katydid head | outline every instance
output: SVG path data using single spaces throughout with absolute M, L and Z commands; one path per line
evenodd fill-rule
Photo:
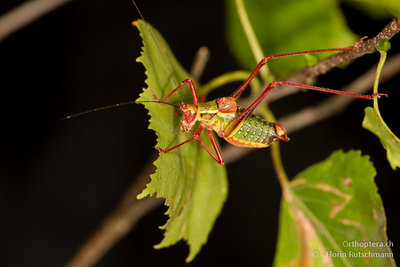
M 187 105 L 182 102 L 182 106 L 180 107 L 174 104 L 166 102 L 155 100 L 157 101 L 135 101 L 138 103 L 144 103 L 148 102 L 152 103 L 165 104 L 172 106 L 176 108 L 176 110 L 181 111 L 183 114 L 180 127 L 180 132 L 185 132 L 190 131 L 196 122 L 197 111 L 198 109 L 196 105 L 191 104 L 187 104 Z
M 287 135 L 287 131 L 285 127 L 282 125 L 278 123 L 275 124 L 276 135 L 277 133 L 276 139 L 283 141 L 289 141 L 290 139 Z
M 179 109 L 182 111 L 183 115 L 181 122 L 180 128 L 180 132 L 183 132 L 190 131 L 196 122 L 197 112 L 198 108 L 196 105 L 190 104 L 186 104 L 188 105 L 183 104 L 183 106 Z

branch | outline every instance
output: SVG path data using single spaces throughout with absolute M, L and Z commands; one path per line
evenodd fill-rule
M 202 75 L 206 65 L 208 62 L 210 56 L 210 52 L 208 48 L 208 47 L 203 46 L 199 48 L 197 52 L 192 66 L 190 72 L 194 79 L 198 81 Z
M 31 0 L 8 12 L 0 17 L 0 42 L 5 39 L 11 34 L 15 32 L 44 15 L 61 6 L 66 3 L 70 2 L 72 0 Z
M 355 59 L 364 55 L 375 51 L 377 42 L 382 39 L 389 40 L 400 31 L 400 18 L 395 18 L 379 33 L 376 36 L 361 43 L 356 49 L 336 54 L 328 58 L 322 59 L 317 65 L 306 68 L 292 76 L 289 80 L 298 83 L 303 83 L 310 79 L 314 79 L 318 76 L 326 73 L 333 68 L 349 61 Z
M 65 265 L 68 267 L 83 267 L 92 266 L 101 259 L 104 254 L 117 242 L 128 233 L 133 226 L 143 217 L 149 212 L 158 206 L 163 203 L 162 199 L 156 198 L 146 198 L 141 200 L 137 200 L 137 196 L 151 179 L 149 175 L 155 171 L 155 167 L 152 162 L 157 158 L 154 156 L 146 165 L 141 173 L 129 187 L 122 198 L 119 204 L 112 213 L 107 216 L 99 228 L 80 249 L 76 255 Z

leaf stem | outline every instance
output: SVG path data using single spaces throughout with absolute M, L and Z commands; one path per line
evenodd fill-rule
M 244 71 L 240 70 L 238 71 L 234 71 L 226 73 L 215 78 L 208 82 L 203 86 L 202 87 L 200 91 L 200 95 L 207 95 L 216 88 L 217 88 L 232 82 L 243 81 L 245 81 L 250 75 L 249 71 Z M 250 85 L 253 87 L 260 87 L 261 85 L 260 81 L 257 79 L 253 79 Z
M 285 196 L 286 189 L 289 181 L 286 173 L 284 169 L 280 152 L 280 148 L 279 143 L 273 143 L 270 148 L 271 152 L 272 161 L 274 169 L 282 188 L 283 194 Z M 263 105 L 260 109 L 260 114 L 268 120 L 271 121 L 276 121 L 274 114 L 268 109 L 266 105 Z
M 254 56 L 256 63 L 260 60 L 265 57 L 261 47 L 254 32 L 250 22 L 244 5 L 243 0 L 235 0 L 238 12 L 239 18 L 250 46 L 252 52 Z M 288 183 L 288 178 L 284 169 L 280 153 L 279 144 L 275 142 L 271 147 L 271 153 L 272 161 L 274 168 L 275 172 L 282 187 L 282 189 L 284 196 Z M 277 121 L 274 115 L 267 105 L 264 105 L 259 108 L 260 112 L 265 119 L 269 121 Z M 274 80 L 275 79 L 272 74 L 271 74 L 267 65 L 260 69 L 259 73 L 262 78 L 265 82 Z M 253 90 L 251 95 L 256 94 L 258 90 Z M 258 88 L 261 90 L 261 87 Z
M 263 57 L 264 59 L 264 54 L 251 25 L 249 18 L 248 18 L 246 10 L 244 5 L 243 0 L 235 0 L 236 4 L 240 21 L 248 41 L 255 60 L 257 64 Z M 273 75 L 271 74 L 267 65 L 265 65 L 259 72 L 264 81 L 271 81 L 275 79 Z
M 382 71 L 383 66 L 386 60 L 387 54 L 387 52 L 379 49 L 378 50 L 380 54 L 380 59 L 378 64 L 374 81 L 373 94 L 377 94 L 378 92 L 379 83 L 380 75 Z M 379 111 L 378 102 L 378 97 L 374 98 L 373 103 L 374 107 L 379 115 L 380 118 L 381 116 Z
M 377 47 L 380 54 L 380 60 L 379 60 L 374 81 L 373 94 L 377 94 L 378 92 L 379 82 L 382 70 L 386 60 L 387 56 L 387 51 L 380 49 L 380 45 L 378 42 Z M 378 103 L 378 99 L 376 96 L 373 101 L 373 105 L 377 115 L 379 119 L 382 123 L 382 125 L 385 129 L 391 136 L 397 140 L 399 140 L 398 138 L 391 130 L 387 125 L 383 119 L 380 112 Z M 385 41 L 389 42 L 386 40 L 385 40 Z

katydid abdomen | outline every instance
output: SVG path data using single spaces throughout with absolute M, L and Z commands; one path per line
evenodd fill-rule
M 268 122 L 259 116 L 251 114 L 238 129 L 229 136 L 224 138 L 226 141 L 236 146 L 245 147 L 259 148 L 268 147 L 273 141 L 278 140 L 277 137 L 278 136 L 277 132 L 276 123 Z

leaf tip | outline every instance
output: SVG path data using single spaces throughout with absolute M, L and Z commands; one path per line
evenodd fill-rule
M 137 195 L 137 199 L 139 199 L 139 200 L 144 198 L 148 195 L 145 191 L 144 189 L 140 194 Z

